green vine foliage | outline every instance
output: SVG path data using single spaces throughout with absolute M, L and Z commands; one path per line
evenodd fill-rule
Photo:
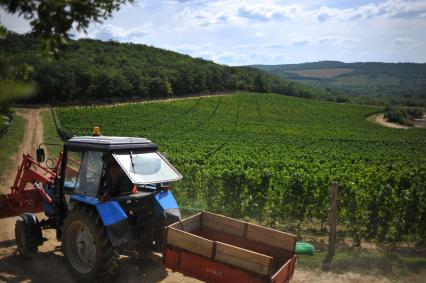
M 184 179 L 175 185 L 175 194 L 181 206 L 197 209 L 205 209 L 235 217 L 247 217 L 271 226 L 280 226 L 289 223 L 301 231 L 306 223 L 313 221 L 327 223 L 330 190 L 332 181 L 337 181 L 339 186 L 338 207 L 339 227 L 352 235 L 357 245 L 364 239 L 375 240 L 393 245 L 402 242 L 426 243 L 426 131 L 422 129 L 388 129 L 369 122 L 364 118 L 379 110 L 374 107 L 322 102 L 265 93 L 239 93 L 235 95 L 187 99 L 175 101 L 105 107 L 82 107 L 60 108 L 56 110 L 64 131 L 79 135 L 89 134 L 92 126 L 100 126 L 104 135 L 141 136 L 149 138 L 159 145 L 161 151 L 166 151 L 171 161 L 183 175 Z

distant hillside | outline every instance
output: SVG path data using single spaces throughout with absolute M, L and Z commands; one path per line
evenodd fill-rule
M 319 87 L 336 91 L 340 91 L 350 95 L 365 96 L 359 100 L 367 101 L 372 100 L 386 102 L 392 102 L 406 104 L 417 104 L 426 105 L 426 64 L 404 63 L 346 63 L 335 61 L 323 61 L 319 62 L 298 64 L 276 65 L 253 65 L 253 67 L 263 70 L 286 79 L 305 83 L 315 87 Z
M 263 92 L 271 92 L 308 98 L 318 98 L 337 101 L 345 101 L 345 98 L 339 97 L 329 91 L 315 89 L 311 87 L 289 81 L 251 67 L 231 67 L 161 49 L 139 44 L 125 43 L 119 43 L 111 41 L 105 42 L 97 40 L 82 39 L 77 41 L 71 40 L 57 60 L 49 61 L 39 56 L 41 40 L 31 35 L 20 35 L 11 32 L 5 39 L 0 40 L 0 64 L 14 66 L 15 73 L 28 72 L 29 79 L 38 82 L 38 95 L 32 101 L 59 103 L 109 102 L 122 100 L 143 99 L 188 95 L 209 92 L 216 92 L 240 90 Z M 23 67 L 26 63 L 31 67 Z

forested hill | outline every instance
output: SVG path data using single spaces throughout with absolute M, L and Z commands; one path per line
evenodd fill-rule
M 268 65 L 264 65 L 260 64 L 256 65 L 250 65 L 253 67 L 264 70 L 270 72 L 280 72 L 306 70 L 318 69 L 341 68 L 346 66 L 344 65 L 349 65 L 350 63 L 348 64 L 343 62 L 337 61 L 320 61 L 318 62 L 311 62 L 295 64 L 288 64 Z
M 39 55 L 41 40 L 31 35 L 20 35 L 11 32 L 5 39 L 0 40 L 0 63 L 16 67 L 17 71 L 23 66 L 29 65 L 29 79 L 36 81 L 38 85 L 38 95 L 31 100 L 54 103 L 79 102 L 108 102 L 121 100 L 142 99 L 188 95 L 201 93 L 240 90 L 277 93 L 308 98 L 326 98 L 330 100 L 336 100 L 336 95 L 331 92 L 315 90 L 311 87 L 289 81 L 256 69 L 248 67 L 231 67 L 161 49 L 139 44 L 108 42 L 87 39 L 71 40 L 60 54 L 58 60 L 47 60 Z
M 377 62 L 355 63 L 345 63 L 337 61 L 321 61 L 319 62 L 297 64 L 275 65 L 255 65 L 251 66 L 278 76 L 282 78 L 304 83 L 312 86 L 339 91 L 352 95 L 363 96 L 362 100 L 391 101 L 408 105 L 413 104 L 422 105 L 426 105 L 426 64 L 406 63 L 381 63 Z

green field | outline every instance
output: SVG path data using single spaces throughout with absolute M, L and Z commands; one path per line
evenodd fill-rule
M 319 69 L 307 70 L 293 71 L 289 71 L 289 73 L 293 73 L 298 75 L 302 77 L 318 78 L 323 79 L 328 79 L 339 76 L 345 74 L 353 72 L 353 69 L 347 68 L 331 68 L 329 69 Z
M 49 109 L 41 112 L 41 114 L 43 125 L 43 141 L 48 144 L 45 145 L 46 153 L 46 158 L 53 158 L 55 161 L 58 156 L 60 151 L 62 150 L 63 146 L 62 147 L 63 142 L 61 138 L 58 133 L 53 117 L 52 113 Z
M 380 110 L 374 107 L 318 102 L 271 94 L 240 93 L 236 95 L 188 99 L 175 101 L 105 107 L 59 108 L 57 112 L 64 131 L 78 135 L 89 134 L 93 126 L 100 126 L 104 135 L 133 136 L 147 137 L 159 145 L 161 151 L 166 151 L 170 159 L 184 175 L 184 179 L 176 185 L 176 195 L 181 205 L 212 210 L 235 217 L 249 217 L 273 226 L 284 223 L 302 224 L 306 221 L 327 221 L 329 188 L 332 181 L 339 182 L 339 223 L 357 239 L 375 239 L 394 243 L 402 241 L 422 242 L 426 237 L 426 131 L 419 129 L 405 130 L 389 129 L 368 122 L 365 117 Z

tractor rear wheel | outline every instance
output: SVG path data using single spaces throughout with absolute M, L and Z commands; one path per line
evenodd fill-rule
M 43 242 L 41 227 L 37 218 L 34 214 L 26 213 L 20 216 L 16 222 L 15 227 L 15 237 L 17 246 L 18 254 L 27 259 L 30 259 L 37 254 L 38 250 L 38 246 L 42 244 Z
M 75 278 L 81 281 L 88 282 L 96 280 L 105 280 L 114 274 L 118 266 L 118 251 L 112 246 L 105 229 L 95 209 L 82 205 L 70 212 L 64 222 L 62 237 L 62 249 Z

